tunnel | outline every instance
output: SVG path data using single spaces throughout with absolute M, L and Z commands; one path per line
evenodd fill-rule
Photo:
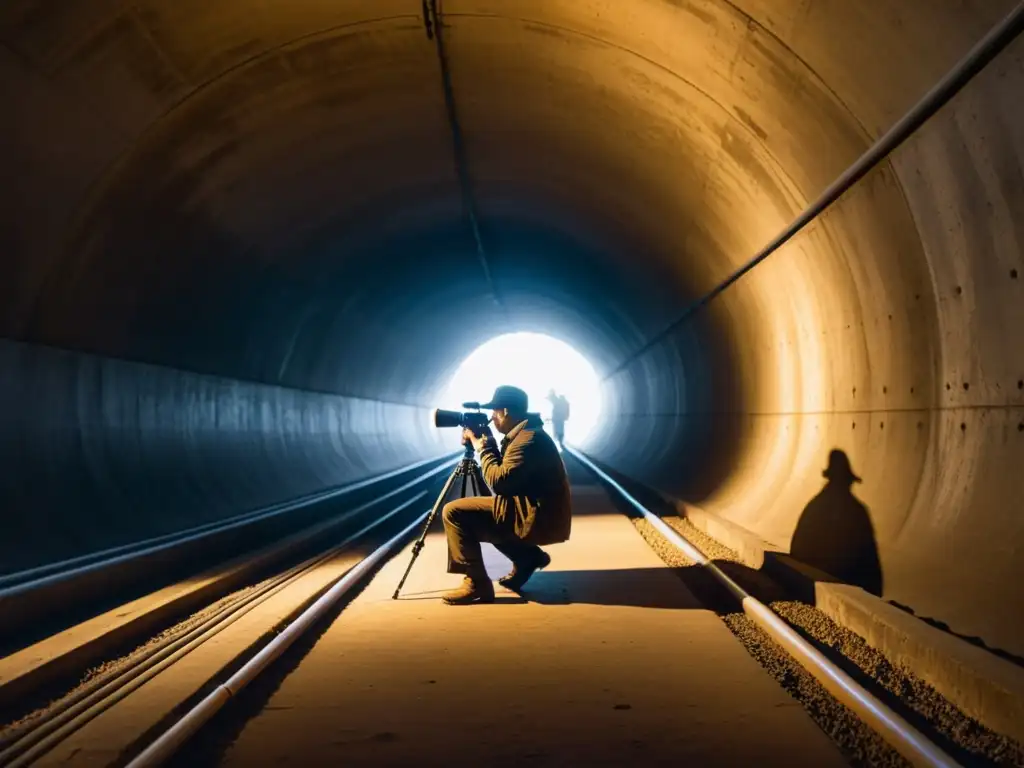
M 827 483 L 864 519 L 884 598 L 1007 653 L 1024 656 L 1024 515 L 1024 283 L 1024 43 L 1013 42 L 907 140 L 776 252 L 678 325 L 672 322 L 775 237 L 1012 9 L 1010 0 L 863 0 L 445 0 L 436 15 L 421 0 L 301 0 L 285 3 L 113 0 L 77 4 L 16 0 L 0 8 L 0 137 L 5 183 L 0 225 L 0 361 L 2 571 L 10 572 L 194 525 L 453 452 L 452 436 L 430 426 L 429 413 L 462 358 L 502 332 L 539 331 L 573 344 L 603 377 L 604 416 L 583 451 L 611 471 L 741 526 L 784 550 L 823 542 L 809 518 Z

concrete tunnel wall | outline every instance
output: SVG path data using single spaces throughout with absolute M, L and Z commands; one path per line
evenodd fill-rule
M 1014 3 L 844 2 L 833 0 L 446 1 L 443 6 L 454 91 L 494 278 L 505 309 L 495 307 L 464 225 L 433 41 L 425 36 L 418 0 L 289 4 L 275 9 L 243 3 L 101 2 L 64 10 L 27 0 L 0 9 L 0 87 L 9 117 L 0 128 L 6 176 L 0 334 L 41 348 L 5 347 L 5 387 L 39 394 L 40 371 L 53 371 L 55 392 L 89 391 L 66 354 L 128 359 L 157 369 L 117 363 L 120 400 L 159 399 L 170 426 L 154 438 L 152 422 L 90 415 L 90 429 L 133 438 L 104 441 L 108 465 L 52 445 L 81 442 L 82 415 L 51 407 L 54 400 L 4 401 L 6 431 L 23 445 L 21 469 L 3 484 L 5 516 L 21 521 L 46 504 L 61 520 L 91 514 L 70 495 L 57 506 L 38 478 L 81 476 L 106 508 L 150 510 L 144 492 L 127 505 L 112 490 L 141 467 L 115 458 L 145 438 L 164 452 L 145 474 L 155 497 L 169 474 L 208 516 L 447 449 L 409 409 L 423 409 L 472 345 L 506 329 L 543 329 L 575 343 L 606 371 L 770 239 L 930 87 Z M 920 132 L 794 241 L 720 297 L 706 312 L 609 381 L 610 420 L 590 449 L 607 464 L 788 546 L 834 448 L 844 451 L 863 482 L 852 489 L 871 517 L 886 597 L 996 647 L 1024 655 L 1022 578 L 1024 430 L 1022 254 L 1024 47 L 1019 40 Z M 201 386 L 217 388 L 223 409 L 274 409 L 282 399 L 310 409 L 342 401 L 364 426 L 292 435 L 254 464 L 267 481 L 243 494 L 202 474 L 184 429 Z M 237 456 L 241 436 L 205 430 L 204 456 Z M 246 422 L 252 445 L 275 443 L 285 421 L 274 417 Z M 811 548 L 836 549 L 818 527 Z M 361 448 L 363 466 L 342 459 Z
M 18 374 L 0 379 L 5 439 L 0 454 L 5 470 L 0 482 L 0 497 L 4 502 L 4 535 L 0 547 L 5 572 L 180 530 L 392 469 L 418 458 L 446 453 L 422 409 L 397 404 L 301 391 L 8 342 L 0 342 L 0 369 Z

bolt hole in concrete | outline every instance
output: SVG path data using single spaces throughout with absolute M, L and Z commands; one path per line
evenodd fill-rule
M 958 296 L 961 295 L 962 295 L 962 288 L 961 286 L 957 286 L 955 290 L 955 291 Z
M 1018 275 L 1018 271 L 1015 269 L 1011 269 L 1010 271 L 1010 275 L 1011 279 L 1017 279 Z
M 960 425 L 961 430 L 964 431 L 966 430 L 966 423 L 963 423 L 963 421 Z
M 887 387 L 885 386 L 884 385 L 882 389 L 883 393 L 883 394 L 887 394 Z
M 965 391 L 969 390 L 969 386 L 970 386 L 968 382 L 964 382 L 963 385 L 963 387 Z
M 1018 390 L 1024 389 L 1024 380 L 1018 380 L 1017 385 Z
M 600 380 L 592 364 L 575 348 L 563 341 L 544 334 L 520 332 L 501 335 L 482 344 L 464 359 L 437 400 L 440 407 L 458 410 L 465 401 L 484 402 L 489 399 L 495 387 L 504 384 L 516 386 L 527 392 L 531 411 L 540 413 L 545 421 L 550 422 L 552 403 L 548 398 L 551 391 L 566 398 L 570 405 L 570 417 L 565 423 L 565 438 L 583 446 L 598 424 L 602 406 Z M 522 360 L 535 361 L 532 366 L 523 366 Z M 547 432 L 554 434 L 549 422 Z

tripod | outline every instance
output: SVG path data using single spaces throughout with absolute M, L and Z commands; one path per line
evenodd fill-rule
M 449 494 L 457 479 L 461 478 L 460 498 L 465 498 L 469 490 L 468 496 L 490 496 L 491 493 L 483 478 L 479 464 L 475 461 L 472 443 L 467 441 L 464 445 L 464 455 L 449 477 L 438 497 L 428 517 L 418 540 L 414 543 L 412 551 L 412 558 L 391 599 L 398 599 L 399 593 L 424 545 L 425 538 L 438 513 L 442 508 Z

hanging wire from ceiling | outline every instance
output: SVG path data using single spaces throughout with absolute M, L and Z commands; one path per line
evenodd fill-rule
M 449 65 L 444 43 L 442 13 L 440 0 L 422 0 L 422 8 L 427 37 L 434 41 L 439 63 L 447 115 L 452 138 L 454 159 L 464 208 L 475 244 L 477 256 L 484 274 L 488 289 L 497 305 L 507 312 L 496 287 L 482 237 L 471 181 L 469 177 L 464 140 L 456 109 Z

